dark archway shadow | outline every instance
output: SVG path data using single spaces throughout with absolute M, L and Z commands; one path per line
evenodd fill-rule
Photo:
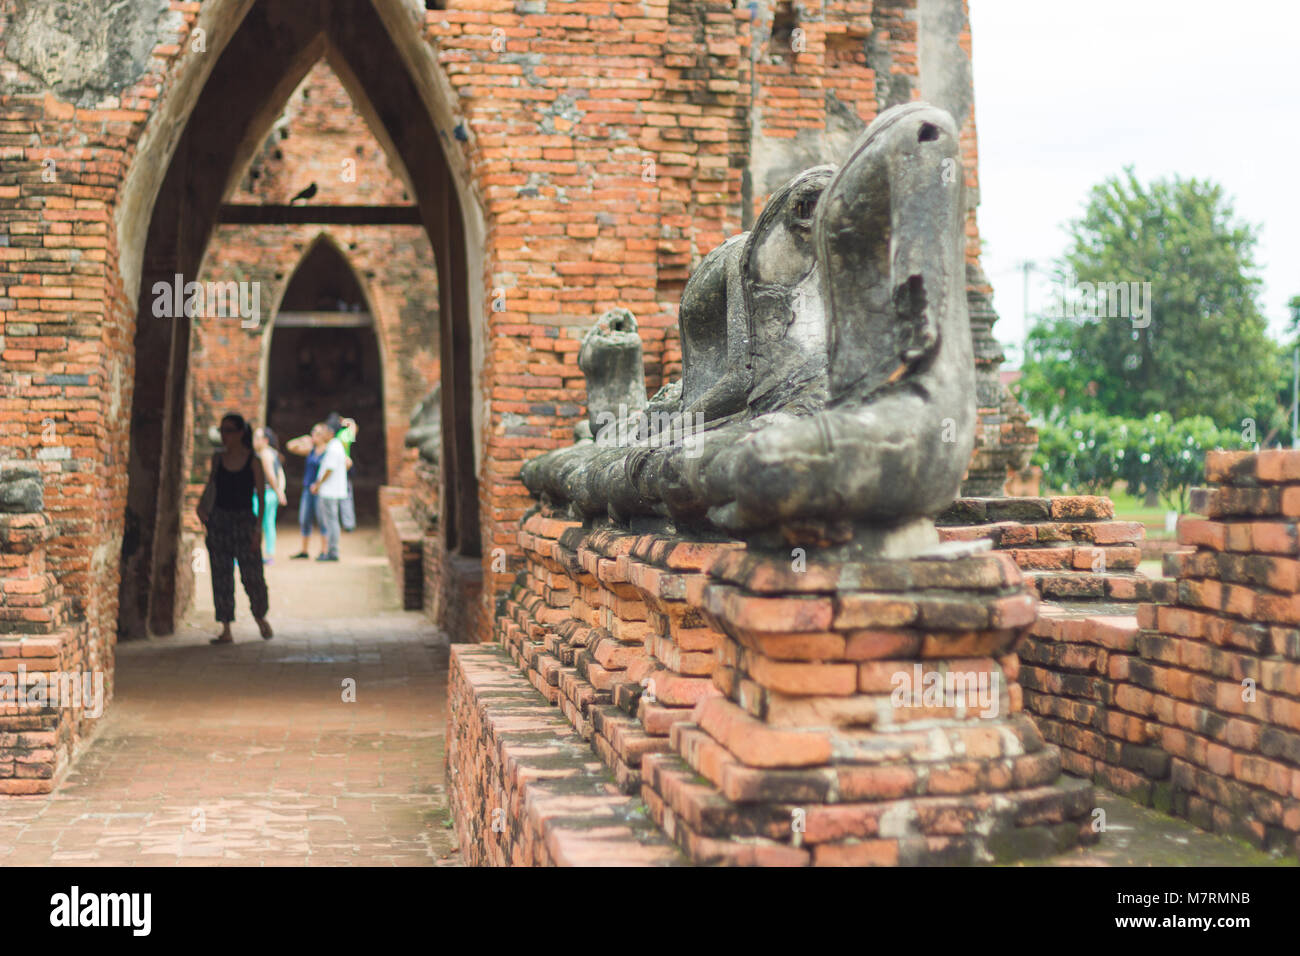
M 154 202 L 141 262 L 125 534 L 121 567 L 118 637 L 171 634 L 175 627 L 181 514 L 190 463 L 183 460 L 191 323 L 189 317 L 155 318 L 153 308 L 154 284 L 197 279 L 221 207 L 285 103 L 312 65 L 324 55 L 376 136 L 403 169 L 434 251 L 439 281 L 444 431 L 442 524 L 448 552 L 471 556 L 481 554 L 472 406 L 472 358 L 465 220 L 440 134 L 382 18 L 369 0 L 257 0 L 245 15 L 211 71 L 181 133 Z
M 359 521 L 378 522 L 378 488 L 388 482 L 387 469 L 383 363 L 371 305 L 360 278 L 336 243 L 322 233 L 307 248 L 290 278 L 271 327 L 267 352 L 264 420 L 279 435 L 282 445 L 294 436 L 308 434 L 312 426 L 335 411 L 356 421 L 367 453 L 354 452 L 351 478 Z M 300 487 L 305 460 L 290 454 L 284 463 L 292 495 Z

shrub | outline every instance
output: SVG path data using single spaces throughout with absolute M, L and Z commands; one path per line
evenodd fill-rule
M 1157 496 L 1169 507 L 1184 513 L 1187 509 L 1190 489 L 1203 481 L 1205 452 L 1218 448 L 1242 448 L 1244 444 L 1240 432 L 1218 428 L 1212 420 L 1201 415 L 1176 422 L 1167 414 L 1155 413 L 1141 420 L 1078 412 L 1058 424 L 1039 425 L 1039 446 L 1033 462 L 1041 467 L 1046 483 L 1067 493 L 1104 494 L 1121 479 L 1134 496 Z

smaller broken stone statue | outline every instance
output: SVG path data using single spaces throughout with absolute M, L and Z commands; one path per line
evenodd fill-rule
M 575 429 L 576 444 L 529 461 L 521 474 L 529 490 L 551 506 L 591 521 L 743 537 L 756 547 L 812 546 L 852 555 L 902 557 L 930 550 L 938 543 L 932 519 L 955 498 L 972 456 L 976 415 L 974 362 L 967 309 L 963 186 L 957 129 L 949 114 L 922 102 L 887 109 L 863 132 L 841 168 L 817 167 L 796 176 L 772 196 L 750 232 L 726 241 L 703 260 L 688 282 L 680 308 L 683 378 L 647 401 L 635 318 L 623 309 L 606 314 L 584 340 L 579 362 L 588 382 L 589 418 Z
M 20 464 L 8 464 L 0 468 L 0 513 L 22 514 L 44 512 L 43 480 L 40 471 L 32 466 Z
M 441 400 L 441 384 L 436 384 L 424 397 L 411 413 L 409 426 L 404 443 L 406 447 L 414 447 L 418 449 L 420 459 L 430 464 L 438 464 L 442 451 Z

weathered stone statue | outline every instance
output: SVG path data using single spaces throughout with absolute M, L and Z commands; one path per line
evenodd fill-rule
M 865 130 L 839 171 L 822 166 L 797 175 L 771 198 L 751 233 L 730 239 L 705 259 L 686 287 L 681 312 L 684 371 L 680 390 L 631 408 L 619 421 L 635 425 L 614 449 L 576 445 L 531 461 L 523 473 L 530 490 L 589 519 L 658 516 L 686 529 L 710 527 L 765 545 L 843 547 L 850 553 L 901 556 L 925 550 L 938 541 L 930 519 L 954 499 L 972 454 L 976 413 L 974 367 L 966 302 L 963 186 L 957 128 L 948 113 L 919 102 L 886 110 Z M 638 363 L 610 361 L 588 376 L 593 409 L 605 409 L 612 395 L 642 395 Z M 666 439 L 654 416 L 681 420 Z
M 34 513 L 44 511 L 43 480 L 40 471 L 35 467 L 24 464 L 10 463 L 0 468 L 0 513 Z
M 820 281 L 821 271 L 812 242 L 814 214 L 821 196 L 835 171 L 827 165 L 802 172 L 773 195 L 750 233 L 745 235 L 736 255 L 734 288 L 742 315 L 735 333 L 728 323 L 728 334 L 743 341 L 746 351 L 745 405 L 739 415 L 707 422 L 703 431 L 691 434 L 689 441 L 657 451 L 642 469 L 642 481 L 677 523 L 689 527 L 710 519 L 709 509 L 728 500 L 728 488 L 707 479 L 718 456 L 752 433 L 791 416 L 807 415 L 824 406 L 826 398 L 826 327 Z M 691 290 L 688 284 L 683 313 Z
M 636 429 L 646 405 L 642 347 L 634 315 L 624 308 L 607 311 L 583 339 L 577 362 L 588 384 L 588 417 L 574 428 L 576 444 L 529 461 L 521 469 L 522 480 L 532 492 L 556 502 L 567 503 L 586 514 L 606 514 L 605 500 L 593 483 L 603 469 L 615 461 L 620 465 L 628 452 L 626 437 Z

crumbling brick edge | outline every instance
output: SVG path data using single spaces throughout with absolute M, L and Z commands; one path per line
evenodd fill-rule
M 501 646 L 486 644 L 452 646 L 449 680 L 449 732 L 446 751 L 449 807 L 465 862 L 470 865 L 686 865 L 687 859 L 650 820 L 642 800 L 620 793 L 610 773 L 562 714 L 532 687 Z

